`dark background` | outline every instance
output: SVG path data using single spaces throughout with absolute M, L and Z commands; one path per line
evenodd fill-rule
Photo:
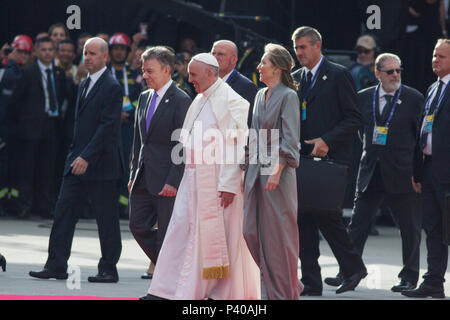
M 387 46 L 391 45 L 389 38 L 394 38 L 400 31 L 402 20 L 401 8 L 406 6 L 408 0 L 377 0 L 371 1 L 359 0 L 283 0 L 279 1 L 253 0 L 226 0 L 225 12 L 232 15 L 269 17 L 260 21 L 237 19 L 216 19 L 211 14 L 220 12 L 221 0 L 182 1 L 164 0 L 129 0 L 125 1 L 111 0 L 65 0 L 53 1 L 45 0 L 35 1 L 1 0 L 0 21 L 0 43 L 11 42 L 16 34 L 27 34 L 33 37 L 39 32 L 48 30 L 49 26 L 57 22 L 65 23 L 70 14 L 65 13 L 68 6 L 74 4 L 81 8 L 81 30 L 70 30 L 71 39 L 75 41 L 81 32 L 97 33 L 101 31 L 111 34 L 120 31 L 131 35 L 139 31 L 139 22 L 146 21 L 150 23 L 150 41 L 154 44 L 164 44 L 178 49 L 179 40 L 187 36 L 192 37 L 197 43 L 199 47 L 209 49 L 212 42 L 219 38 L 228 38 L 236 41 L 256 38 L 250 34 L 256 33 L 269 40 L 291 46 L 290 35 L 295 28 L 301 25 L 309 25 L 315 27 L 323 34 L 325 49 L 353 49 L 356 39 L 360 34 L 369 15 L 365 12 L 368 5 L 375 4 L 381 6 L 382 20 L 382 30 L 376 32 Z M 204 10 L 196 8 L 193 4 L 201 5 Z M 251 32 L 244 31 L 248 28 Z

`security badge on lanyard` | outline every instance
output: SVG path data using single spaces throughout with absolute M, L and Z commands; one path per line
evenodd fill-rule
M 375 110 L 375 106 L 376 98 L 378 95 L 380 85 L 379 84 L 374 92 L 373 99 L 373 110 L 374 128 L 373 135 L 372 144 L 377 145 L 385 146 L 387 143 L 387 137 L 389 126 L 391 120 L 397 105 L 402 102 L 398 100 L 402 89 L 402 85 L 400 85 L 399 89 L 395 98 L 393 104 L 389 117 L 384 126 L 377 126 L 376 119 Z M 386 105 L 385 108 L 389 106 Z
M 311 83 L 307 89 L 301 105 L 301 119 L 302 121 L 306 120 L 307 99 L 310 92 L 316 81 L 320 71 L 321 67 L 323 64 L 325 59 L 323 57 L 322 60 L 313 78 L 312 77 Z M 325 76 L 324 79 L 326 79 Z
M 425 111 L 427 115 L 426 116 L 424 120 L 423 133 L 431 133 L 434 121 L 435 115 L 441 103 L 441 101 L 445 95 L 448 85 L 448 83 L 438 99 L 438 101 L 433 113 L 428 115 L 428 112 L 430 108 L 431 104 L 431 99 L 432 94 L 430 94 L 428 101 L 427 100 Z M 437 93 L 437 87 L 435 93 L 436 95 Z
M 130 100 L 129 95 L 129 89 L 128 84 L 127 71 L 125 66 L 124 65 L 123 72 L 124 94 L 122 108 L 122 109 L 124 112 L 128 112 L 132 110 L 133 110 L 133 106 Z M 117 79 L 114 67 L 112 67 L 112 72 L 115 78 Z

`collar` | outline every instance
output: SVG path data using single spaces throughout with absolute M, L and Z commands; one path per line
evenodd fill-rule
M 89 76 L 91 79 L 91 86 L 100 78 L 102 74 L 106 71 L 107 67 L 106 66 L 104 67 L 98 71 L 92 74 L 88 74 L 88 78 Z
M 172 84 L 173 80 L 171 78 L 167 83 L 158 90 L 156 91 L 158 95 L 158 97 L 162 98 L 165 94 L 169 88 Z
M 444 82 L 445 85 L 447 85 L 450 80 L 450 74 L 447 74 L 447 75 L 440 79 L 441 78 L 438 78 L 438 82 L 440 80 Z
M 307 68 L 305 66 L 306 72 L 307 74 L 310 71 L 311 71 L 313 76 L 315 75 L 321 63 L 324 58 L 324 57 L 321 53 L 321 58 L 315 66 L 310 70 Z
M 43 74 L 46 74 L 46 71 L 49 67 L 52 72 L 53 70 L 53 66 L 52 62 L 49 66 L 45 66 L 38 58 L 37 63 L 40 69 Z
M 220 77 L 219 77 L 214 84 L 213 84 L 206 90 L 201 94 L 205 97 L 207 97 L 212 94 L 215 90 L 223 81 Z
M 233 69 L 221 79 L 226 82 L 227 82 L 230 76 L 234 71 L 236 69 Z
M 380 83 L 379 98 L 383 97 L 383 96 L 388 94 L 383 88 L 381 84 Z M 388 95 L 394 96 L 398 89 L 392 93 L 391 93 Z M 401 86 L 401 83 L 400 84 Z

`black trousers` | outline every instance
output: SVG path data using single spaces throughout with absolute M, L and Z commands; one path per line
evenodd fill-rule
M 47 118 L 44 127 L 44 131 L 39 139 L 35 140 L 28 140 L 18 139 L 16 149 L 18 153 L 16 158 L 17 164 L 17 186 L 19 193 L 18 204 L 20 209 L 24 210 L 33 211 L 38 214 L 47 216 L 53 212 L 56 200 L 56 182 L 57 177 L 56 172 L 57 146 L 57 127 L 58 123 L 56 118 Z
M 101 251 L 101 258 L 98 265 L 98 269 L 99 273 L 106 272 L 110 274 L 117 275 L 116 265 L 119 260 L 122 248 L 117 201 L 117 180 L 112 180 L 86 181 L 70 173 L 63 178 L 62 184 L 58 200 L 56 205 L 54 221 L 51 232 L 48 251 L 49 255 L 45 267 L 52 270 L 63 272 L 67 270 L 67 262 L 70 256 L 71 248 L 76 224 L 80 216 L 80 212 L 75 210 L 77 204 L 89 195 L 92 201 L 94 212 L 98 227 Z
M 365 270 L 364 264 L 360 255 L 355 251 L 342 219 L 342 212 L 325 213 L 323 212 L 307 213 L 299 212 L 298 219 L 300 250 L 300 254 L 302 277 L 301 281 L 305 284 L 313 287 L 322 289 L 323 286 L 322 282 L 321 271 L 318 261 L 320 255 L 319 244 L 319 229 L 330 246 L 333 253 L 336 258 L 344 277 L 348 277 L 358 272 Z
M 358 192 L 355 201 L 352 218 L 348 228 L 350 237 L 358 254 L 362 256 L 365 244 L 368 238 L 373 218 L 386 198 L 391 209 L 394 219 L 400 230 L 402 242 L 402 257 L 403 267 L 398 277 L 416 284 L 419 276 L 420 259 L 421 221 L 421 213 L 419 209 L 419 201 L 418 196 L 414 192 L 398 194 L 393 194 L 386 192 L 380 171 L 379 165 L 377 164 L 370 182 L 367 188 L 364 192 Z
M 162 245 L 172 213 L 175 197 L 171 197 L 155 196 L 148 191 L 145 181 L 145 173 L 141 169 L 134 185 L 130 197 L 130 216 L 129 223 L 130 229 L 134 237 L 147 256 L 148 256 L 155 265 Z M 156 222 L 158 223 L 158 229 L 152 229 Z
M 437 287 L 443 287 L 443 284 L 448 261 L 448 246 L 443 243 L 443 231 L 442 216 L 444 209 L 444 198 L 446 193 L 450 193 L 450 184 L 439 184 L 437 177 L 440 172 L 433 172 L 431 158 L 426 157 L 424 168 L 424 173 L 422 185 L 423 209 L 423 225 L 426 235 L 427 259 L 428 268 L 427 272 L 423 277 L 426 284 Z

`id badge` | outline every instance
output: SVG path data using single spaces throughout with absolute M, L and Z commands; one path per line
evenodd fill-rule
M 374 130 L 372 144 L 381 145 L 386 145 L 388 129 L 388 127 L 375 126 Z
M 425 119 L 424 130 L 422 131 L 426 133 L 430 133 L 432 132 L 432 128 L 434 120 L 434 115 L 427 115 Z
M 130 100 L 128 96 L 124 96 L 123 99 L 123 103 L 122 108 L 124 112 L 127 112 L 133 110 L 133 105 L 132 105 Z
M 306 106 L 306 101 L 303 101 L 301 107 L 301 120 L 306 120 L 306 110 L 307 104 Z

